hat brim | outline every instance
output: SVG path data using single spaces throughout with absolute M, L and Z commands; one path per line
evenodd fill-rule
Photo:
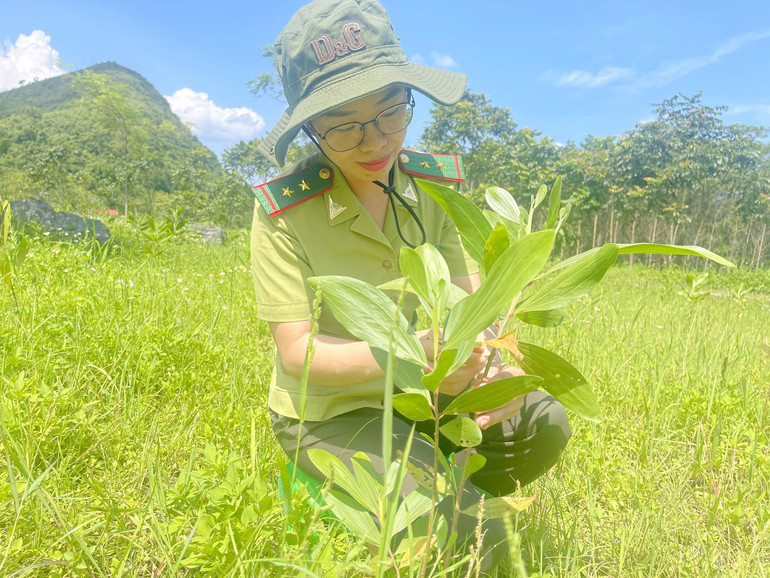
M 414 63 L 408 62 L 399 65 L 390 64 L 372 67 L 362 72 L 340 80 L 314 91 L 292 108 L 288 108 L 273 128 L 262 141 L 258 147 L 258 151 L 275 165 L 283 166 L 289 145 L 304 124 L 318 115 L 393 85 L 400 84 L 411 88 L 423 94 L 442 105 L 452 105 L 459 101 L 464 93 L 467 79 L 466 75 L 450 71 L 428 67 Z

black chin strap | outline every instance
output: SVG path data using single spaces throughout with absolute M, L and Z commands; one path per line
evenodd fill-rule
M 413 245 L 404 238 L 400 228 L 394 197 L 406 208 L 417 224 L 421 233 L 422 239 L 419 245 L 426 244 L 426 236 L 424 228 L 419 218 L 414 211 L 397 192 L 395 187 L 392 183 L 395 164 L 391 169 L 389 175 L 389 182 L 392 184 L 386 185 L 379 181 L 375 180 L 374 183 L 382 188 L 384 193 L 388 196 L 394 217 L 398 234 L 402 241 L 410 248 L 415 249 L 417 245 Z

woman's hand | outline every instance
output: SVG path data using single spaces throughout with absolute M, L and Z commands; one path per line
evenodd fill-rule
M 467 361 L 454 372 L 443 379 L 439 386 L 439 392 L 455 396 L 467 389 L 469 385 L 476 386 L 481 383 L 478 377 L 482 374 L 488 358 L 484 348 L 479 346 L 474 349 Z M 433 370 L 434 348 L 433 330 L 428 329 L 415 332 L 425 351 L 429 364 L 423 369 L 427 373 Z M 439 333 L 439 349 L 440 351 L 442 333 Z
M 479 347 L 474 348 L 473 352 L 463 365 L 454 372 L 443 379 L 438 388 L 441 393 L 447 394 L 455 396 L 466 390 L 469 386 L 476 387 L 481 383 L 480 377 L 483 375 L 483 371 L 488 359 L 484 351 L 484 347 Z
M 518 414 L 523 405 L 523 395 L 514 398 L 510 401 L 502 406 L 493 410 L 477 413 L 475 421 L 479 427 L 483 430 L 493 425 L 513 417 Z M 483 387 L 486 384 L 499 380 L 526 374 L 521 368 L 504 364 L 494 364 L 490 369 L 488 377 L 480 383 L 479 387 Z

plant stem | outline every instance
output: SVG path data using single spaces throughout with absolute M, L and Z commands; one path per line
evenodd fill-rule
M 461 512 L 460 504 L 466 480 L 467 480 L 467 470 L 470 459 L 470 448 L 466 448 L 462 451 L 465 461 L 463 465 L 463 469 L 461 479 L 457 491 L 454 506 L 452 525 L 448 536 L 452 536 L 456 532 Z M 444 567 L 448 566 L 453 551 L 449 548 L 445 554 L 443 563 Z
M 433 527 L 435 522 L 436 504 L 436 499 L 438 492 L 438 452 L 441 451 L 439 446 L 440 426 L 439 399 L 439 390 L 434 391 L 434 437 L 433 441 L 434 445 L 433 478 L 432 499 L 428 522 L 426 537 L 429 547 L 431 538 L 433 534 Z M 427 568 L 427 563 L 428 557 L 427 552 L 430 548 L 426 548 L 426 554 L 421 563 L 419 578 L 424 578 Z M 434 349 L 434 360 L 437 356 Z

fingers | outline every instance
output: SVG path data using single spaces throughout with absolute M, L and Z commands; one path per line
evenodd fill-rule
M 457 395 L 470 386 L 475 388 L 480 382 L 479 378 L 481 369 L 477 366 L 470 366 L 464 365 L 452 374 L 446 377 L 440 384 L 439 389 L 442 393 L 446 393 L 452 395 Z
M 520 367 L 507 365 L 508 364 L 494 364 L 490 369 L 487 377 L 484 381 L 484 383 L 489 383 L 503 379 L 513 377 L 525 375 L 525 372 Z
M 516 416 L 520 411 L 523 406 L 524 395 L 515 398 L 503 406 L 494 410 L 477 414 L 475 421 L 480 428 L 484 430 L 491 426 Z

